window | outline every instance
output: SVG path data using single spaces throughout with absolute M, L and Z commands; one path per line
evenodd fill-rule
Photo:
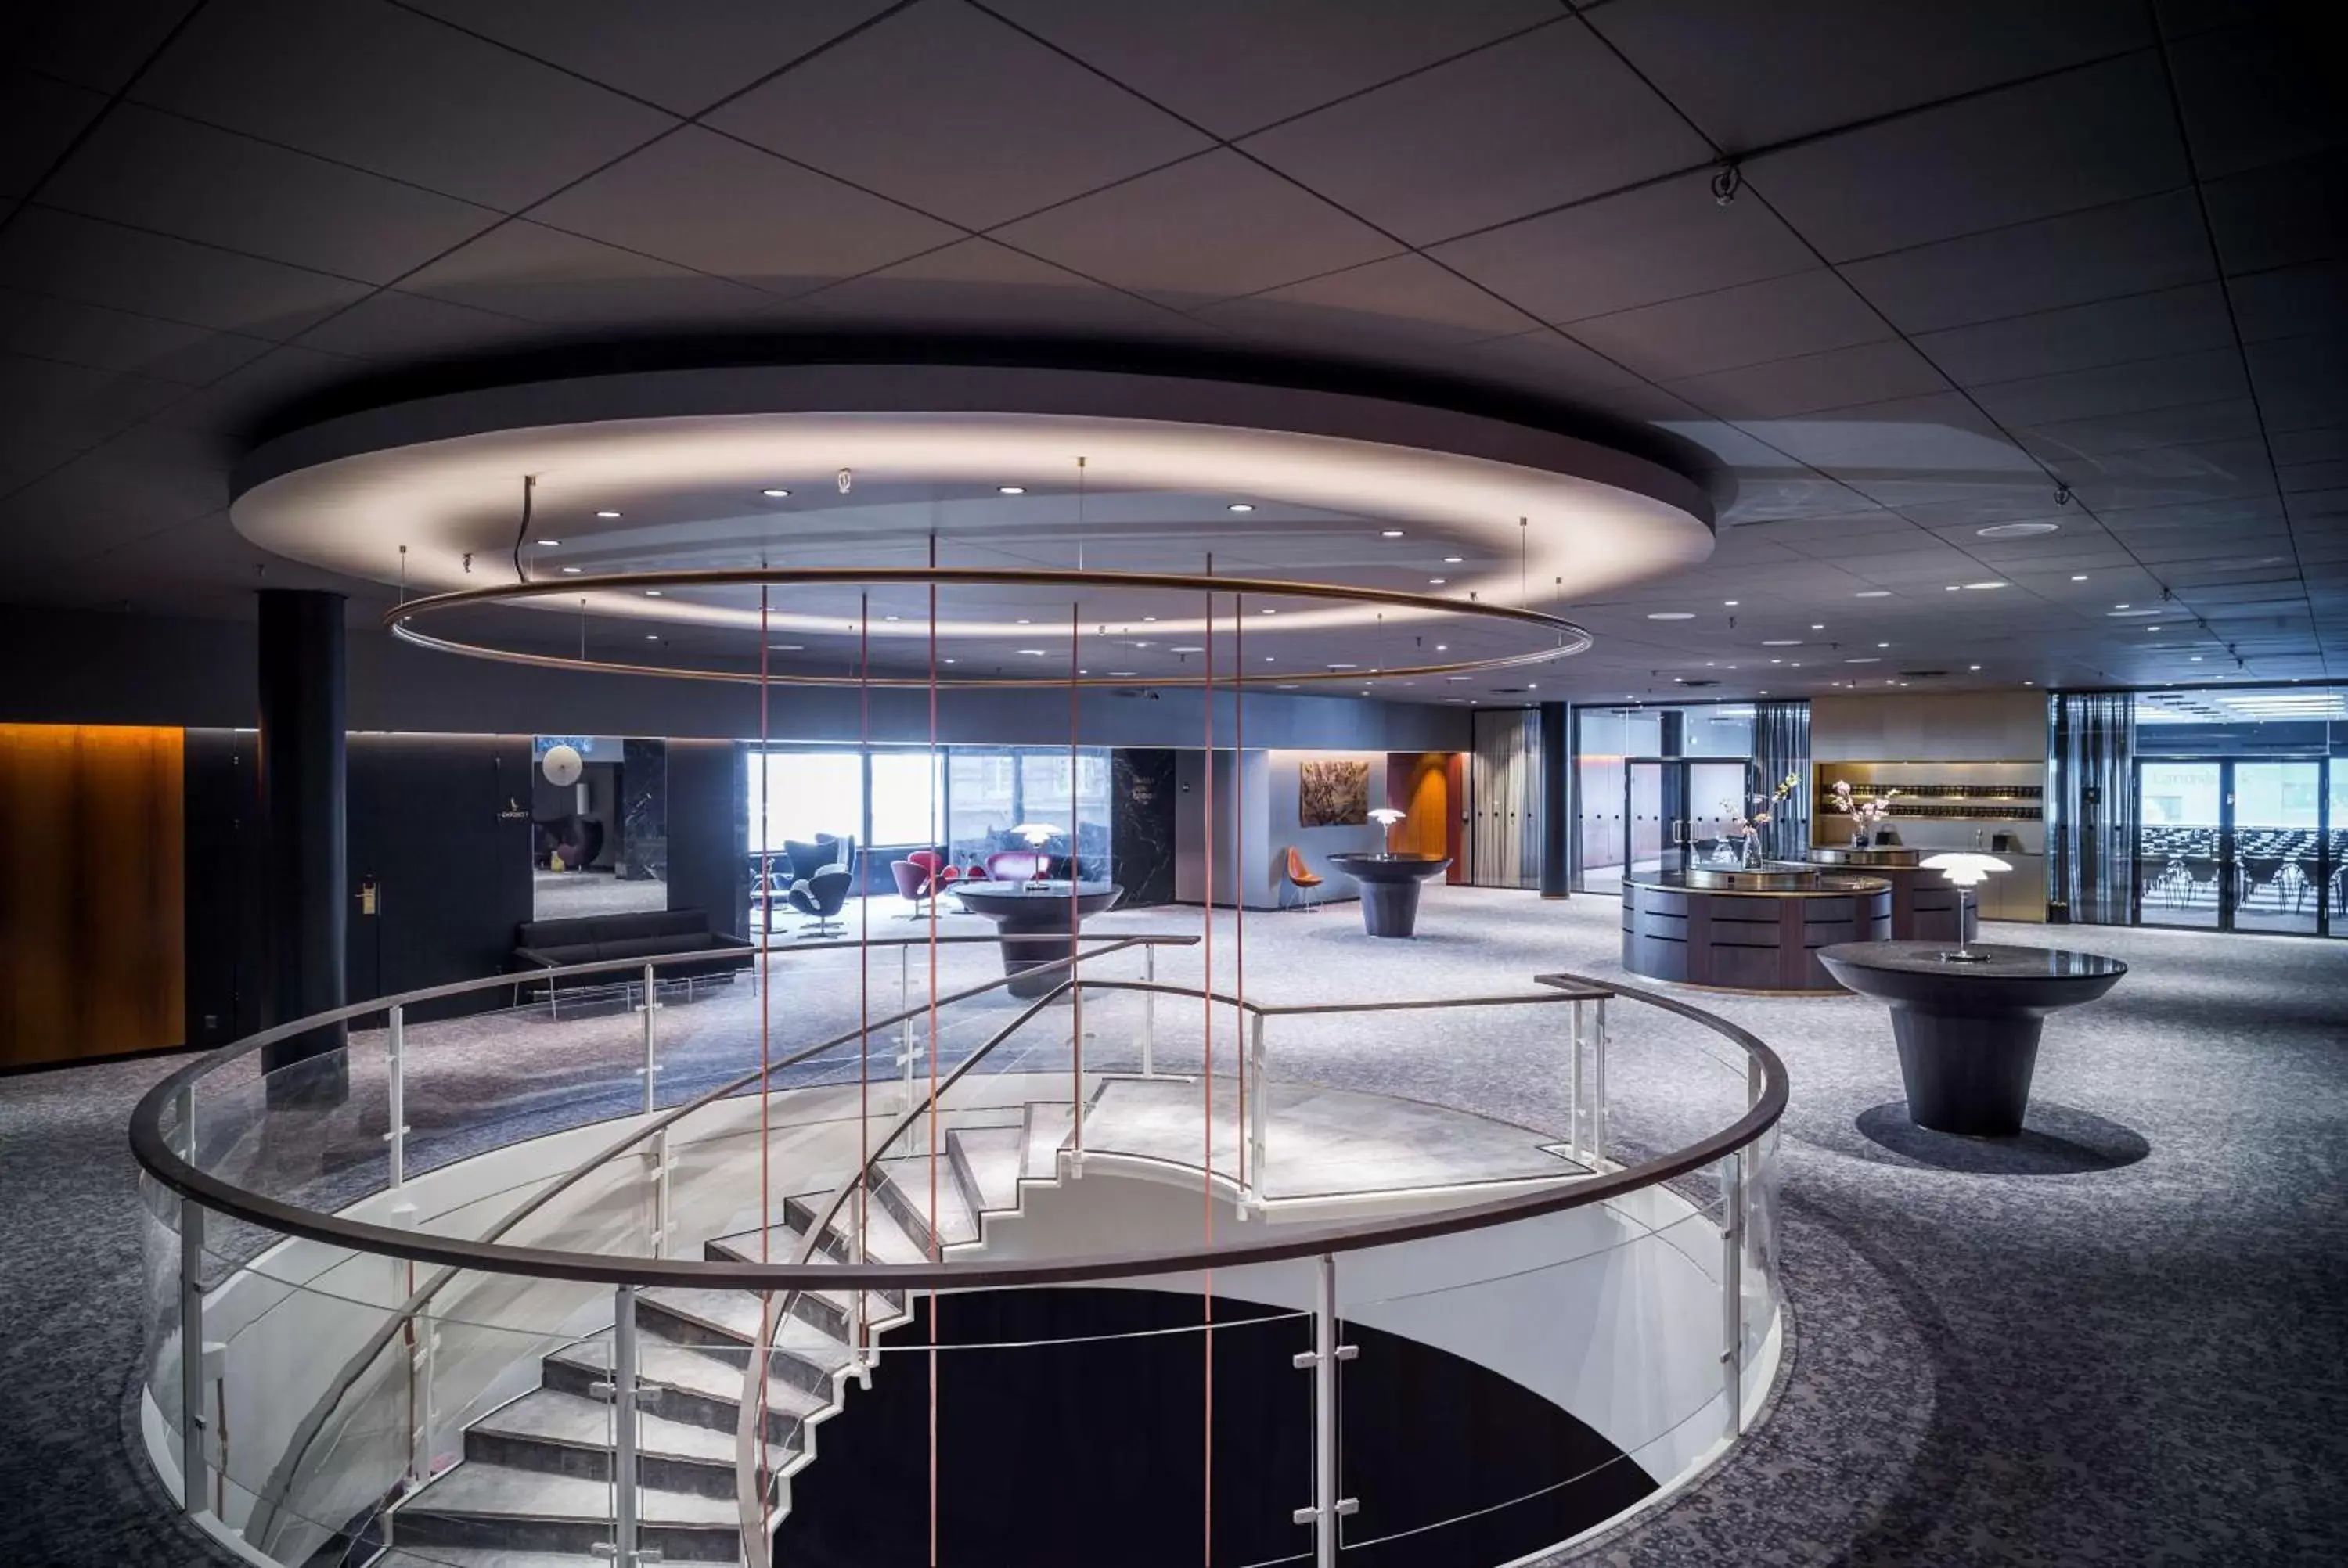
M 931 845 L 941 842 L 939 819 L 943 803 L 944 754 L 927 752 L 875 750 L 870 755 L 871 812 L 870 839 L 875 845 Z
M 863 758 L 854 750 L 804 750 L 767 752 L 762 769 L 753 761 L 748 778 L 750 851 L 781 850 L 787 840 L 814 841 L 819 835 L 851 840 L 861 834 L 863 824 Z

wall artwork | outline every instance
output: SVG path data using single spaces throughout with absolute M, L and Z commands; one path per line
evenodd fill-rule
M 1368 762 L 1356 760 L 1304 760 L 1300 764 L 1300 825 L 1304 828 L 1365 825 L 1367 821 Z

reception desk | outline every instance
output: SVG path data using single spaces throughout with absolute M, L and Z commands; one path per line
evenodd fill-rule
M 1978 934 L 1979 911 L 1976 892 L 1950 884 L 1940 871 L 1923 868 L 1920 863 L 1926 852 L 1918 848 L 1882 846 L 1863 848 L 1820 847 L 1810 851 L 1810 862 L 1837 871 L 1881 877 L 1891 886 L 1891 939 L 1957 943 L 1973 939 Z
M 1842 989 L 1817 959 L 1818 949 L 1840 943 L 1886 940 L 1891 933 L 1892 886 L 1885 877 L 1777 863 L 1755 872 L 1673 871 L 1632 874 L 1622 883 L 1622 964 L 1630 973 L 1646 978 L 1725 989 L 1772 992 L 1836 994 Z

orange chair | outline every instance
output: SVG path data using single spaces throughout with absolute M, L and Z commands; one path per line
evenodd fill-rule
M 1298 890 L 1299 905 L 1294 907 L 1317 907 L 1318 891 L 1323 884 L 1323 878 L 1309 870 L 1297 848 L 1292 845 L 1287 849 L 1284 872 L 1286 882 Z

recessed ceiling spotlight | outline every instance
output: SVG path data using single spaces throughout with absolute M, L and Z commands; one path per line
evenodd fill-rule
M 1385 538 L 1398 538 L 1404 537 L 1403 529 L 1395 528 L 1381 530 L 1379 537 Z
M 1944 591 L 1955 592 L 1962 590 L 1961 585 L 1950 584 L 1945 587 Z
M 1186 654 L 1200 652 L 1204 651 L 1202 647 L 1197 646 L 1183 646 L 1178 645 L 1171 647 L 1169 651 L 1179 654 Z
M 659 637 L 657 633 L 646 633 L 646 640 L 655 641 L 659 641 Z
M 566 566 L 560 569 L 564 574 L 576 575 L 582 571 L 582 568 L 575 566 Z
M 1538 689 L 1538 683 L 1528 682 L 1528 690 L 1534 690 Z
M 888 622 L 896 622 L 900 620 L 899 615 L 891 614 L 884 616 L 884 620 Z
M 1443 564 L 1449 565 L 1464 564 L 1464 558 L 1457 556 L 1447 556 L 1443 559 Z
M 1259 610 L 1261 614 L 1268 616 L 1275 615 L 1279 612 L 1277 609 L 1272 608 L 1263 608 Z
M 1789 647 L 1802 645 L 1801 640 L 1787 639 L 1774 639 L 1772 640 L 1764 640 L 1762 646 Z
M 1244 503 L 1232 503 L 1226 508 L 1231 512 L 1242 514 L 1251 513 L 1255 509 L 1251 504 Z
M 1977 537 L 1991 539 L 2003 539 L 2035 537 L 2059 531 L 2060 524 L 2049 521 L 1999 524 L 1982 528 L 1976 530 Z
M 1773 658 L 1770 661 L 1773 665 L 1777 664 L 1782 664 L 1785 661 L 1781 658 Z
M 2088 580 L 2088 574 L 2073 574 L 2069 579 L 2075 582 Z
M 1011 485 L 998 486 L 998 493 L 1006 496 L 1019 496 L 1026 493 L 1025 487 Z
M 1467 682 L 1472 678 L 1466 675 L 1453 675 L 1447 677 L 1447 682 Z
M 2118 603 L 2112 607 L 2116 610 L 2124 610 L 2129 609 L 2130 605 L 2127 603 Z
M 1448 651 L 1448 645 L 1445 644 L 1439 644 L 1436 645 L 1436 651 L 1441 652 Z
M 1740 602 L 1735 600 L 1728 600 L 1723 601 L 1724 607 L 1736 607 Z
M 1809 629 L 1813 630 L 1822 630 L 1826 629 L 1824 623 L 1811 623 Z
M 1326 667 L 1332 671 L 1343 671 L 1357 669 L 1359 665 L 1352 663 L 1331 663 Z
M 2190 661 L 2199 662 L 2203 661 L 2203 656 L 2195 655 L 2190 657 Z
M 1276 689 L 1285 691 L 1291 691 L 1298 689 L 1295 683 L 1281 683 L 1276 686 Z
M 2157 608 L 2132 609 L 2122 607 L 2106 612 L 2107 618 L 2125 619 L 2139 619 L 2146 618 L 2161 613 Z
M 2034 686 L 2034 681 L 2026 680 L 2022 682 L 2026 686 Z
M 1132 671 L 1112 671 L 1108 672 L 1111 678 L 1134 678 L 1138 672 Z
M 1976 671 L 1982 670 L 1982 665 L 1976 663 L 1969 665 L 1969 670 Z
M 656 589 L 646 589 L 644 592 L 646 597 L 656 598 L 664 597 L 662 590 Z
M 1652 620 L 1674 621 L 1694 619 L 1693 612 L 1676 611 L 1664 611 L 1661 612 L 1649 612 L 1646 618 Z
M 1019 618 L 1016 623 L 1024 626 L 1032 624 L 1032 620 L 1027 618 Z
M 953 664 L 959 661 L 953 657 L 945 657 L 941 661 L 946 664 Z
M 562 542 L 559 539 L 551 538 L 541 538 L 534 541 L 539 548 L 559 548 Z
M 1443 586 L 1448 581 L 1446 578 L 1437 577 L 1428 579 L 1428 585 L 1433 586 Z
M 617 510 L 599 510 L 594 514 L 596 518 L 605 519 L 617 519 L 623 515 Z
M 778 643 L 769 645 L 770 650 L 783 651 L 803 651 L 804 645 Z
M 2001 589 L 2009 585 L 2003 580 L 1986 580 L 1968 583 L 1962 585 L 1967 590 L 1989 590 Z
M 770 487 L 762 490 L 761 494 L 767 498 L 787 498 L 791 493 L 788 488 L 777 487 Z
M 1018 651 L 1021 654 L 1027 656 L 1045 656 L 1047 651 L 1036 649 L 1022 649 Z
M 1890 596 L 1890 590 L 1870 589 L 1855 592 L 1854 597 L 1867 599 L 1885 597 Z
M 1263 661 L 1269 663 L 1277 661 L 1273 656 L 1264 656 Z
M 1146 616 L 1142 618 L 1145 622 L 1149 623 L 1155 623 L 1159 618 L 1152 616 Z
M 1869 664 L 1879 662 L 1879 660 L 1871 656 L 1849 658 L 1846 662 L 1855 664 Z

